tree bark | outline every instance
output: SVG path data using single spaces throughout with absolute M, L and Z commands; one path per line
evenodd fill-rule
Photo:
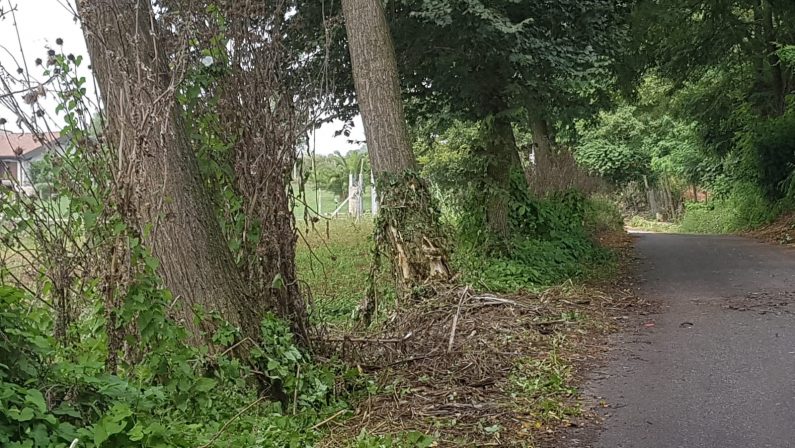
M 342 5 L 349 46 L 358 103 L 363 120 L 371 166 L 378 185 L 381 203 L 378 234 L 391 254 L 399 285 L 404 293 L 410 291 L 412 287 L 432 278 L 447 280 L 450 276 L 447 260 L 446 246 L 439 227 L 439 214 L 433 203 L 428 187 L 416 174 L 418 168 L 412 149 L 401 96 L 394 46 L 380 0 L 343 0 Z
M 551 167 L 550 159 L 554 144 L 553 139 L 550 133 L 548 122 L 543 118 L 536 115 L 532 115 L 529 122 L 532 135 L 534 151 L 534 163 L 528 167 L 528 171 L 525 173 L 529 183 L 534 184 L 540 184 L 539 180 L 545 176 L 549 177 L 549 173 L 542 173 L 541 169 Z
M 351 56 L 357 100 L 363 119 L 371 165 L 376 175 L 386 172 L 397 173 L 407 170 L 417 170 L 417 165 L 412 149 L 401 96 L 394 46 L 380 0 L 343 0 L 342 5 Z
M 785 113 L 786 105 L 786 85 L 782 63 L 778 54 L 778 50 L 776 42 L 776 32 L 774 24 L 774 15 L 773 8 L 769 0 L 761 0 L 763 38 L 765 42 L 765 52 L 771 75 L 773 103 L 773 108 L 775 115 L 780 116 Z
M 210 197 L 203 184 L 194 150 L 189 144 L 176 102 L 175 89 L 178 84 L 166 59 L 152 7 L 148 0 L 78 0 L 77 4 L 94 70 L 101 92 L 108 124 L 105 135 L 108 144 L 118 152 L 119 178 L 129 183 L 136 223 L 142 230 L 146 245 L 160 262 L 158 271 L 165 285 L 175 296 L 174 317 L 188 330 L 192 344 L 209 344 L 217 326 L 207 314 L 216 312 L 225 320 L 241 329 L 243 337 L 257 337 L 264 305 L 249 295 L 234 261 L 214 212 Z M 204 315 L 200 320 L 196 314 L 200 309 Z
M 532 137 L 536 148 L 539 152 L 543 152 L 545 155 L 550 154 L 554 146 L 554 139 L 550 132 L 550 128 L 547 120 L 539 117 L 533 117 L 530 121 Z
M 511 178 L 515 170 L 520 169 L 520 162 L 513 129 L 510 121 L 500 116 L 494 116 L 491 122 L 485 125 L 487 134 L 486 156 L 487 164 L 486 173 L 488 181 L 488 197 L 486 205 L 486 217 L 489 230 L 494 234 L 501 237 L 510 237 L 511 233 L 510 216 L 511 190 Z

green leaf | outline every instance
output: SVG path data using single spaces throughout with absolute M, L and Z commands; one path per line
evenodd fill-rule
M 484 431 L 489 434 L 492 434 L 497 433 L 502 429 L 501 425 L 497 424 L 495 424 L 495 425 L 487 427 L 484 428 Z
M 144 437 L 144 433 L 142 425 L 138 422 L 128 433 L 128 435 L 131 441 L 141 441 Z
M 47 408 L 45 400 L 42 394 L 39 390 L 35 389 L 28 389 L 26 394 L 25 399 L 26 404 L 31 404 L 37 407 L 40 413 L 47 413 Z
M 283 289 L 285 285 L 284 281 L 280 273 L 277 273 L 275 277 L 273 278 L 271 286 L 272 289 Z
M 192 389 L 197 392 L 207 392 L 216 387 L 217 381 L 209 378 L 201 378 L 197 380 Z
M 34 416 L 34 412 L 32 408 L 26 407 L 21 410 L 15 408 L 11 409 L 7 412 L 8 417 L 15 421 L 24 422 L 32 420 Z

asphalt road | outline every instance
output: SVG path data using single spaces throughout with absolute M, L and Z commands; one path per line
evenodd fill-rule
M 740 237 L 638 234 L 635 249 L 639 258 L 639 294 L 662 304 L 660 314 L 643 317 L 631 330 L 614 338 L 615 347 L 606 366 L 595 371 L 585 389 L 586 394 L 607 407 L 596 406 L 605 417 L 603 429 L 600 433 L 573 434 L 559 446 L 608 448 L 720 448 L 795 447 L 795 249 L 768 245 Z

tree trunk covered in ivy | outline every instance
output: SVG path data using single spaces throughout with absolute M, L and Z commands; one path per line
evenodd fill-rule
M 282 40 L 284 10 L 267 2 L 255 2 L 221 7 L 225 18 L 229 21 L 225 34 L 231 41 L 229 73 L 221 79 L 223 95 L 221 114 L 222 126 L 230 132 L 226 137 L 232 143 L 235 161 L 235 182 L 243 198 L 249 221 L 257 224 L 259 233 L 249 254 L 252 259 L 245 265 L 247 280 L 273 307 L 277 314 L 290 323 L 295 334 L 306 346 L 310 343 L 307 310 L 298 280 L 295 263 L 296 237 L 293 212 L 287 190 L 295 163 L 297 142 L 300 131 L 296 110 L 292 101 L 293 95 L 282 75 L 290 66 Z
M 495 116 L 484 123 L 486 135 L 487 185 L 486 219 L 489 230 L 494 234 L 501 237 L 510 237 L 511 233 L 510 213 L 511 201 L 512 177 L 515 171 L 521 169 L 521 164 L 513 131 L 510 121 L 503 116 Z
M 145 236 L 146 245 L 160 262 L 158 272 L 175 297 L 174 316 L 187 330 L 194 344 L 209 343 L 217 327 L 208 314 L 216 312 L 226 321 L 241 328 L 243 336 L 257 337 L 260 319 L 266 307 L 249 295 L 220 228 L 208 193 L 203 185 L 194 149 L 190 146 L 176 102 L 175 90 L 179 80 L 175 79 L 164 52 L 157 24 L 150 2 L 135 0 L 78 0 L 77 4 L 94 70 L 102 95 L 107 123 L 105 139 L 119 154 L 117 180 L 129 183 L 127 190 L 135 207 L 128 218 Z M 201 310 L 201 320 L 196 313 Z
M 404 294 L 431 278 L 448 279 L 450 274 L 447 264 L 446 245 L 439 226 L 439 214 L 426 184 L 417 174 L 418 167 L 412 149 L 402 101 L 393 42 L 380 0 L 343 0 L 342 4 L 350 52 L 358 104 L 363 119 L 371 164 L 378 185 L 381 201 L 377 237 L 390 253 L 398 282 Z

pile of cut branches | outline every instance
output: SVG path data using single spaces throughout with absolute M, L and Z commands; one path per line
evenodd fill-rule
M 789 245 L 795 243 L 795 212 L 784 214 L 771 223 L 759 229 L 754 230 L 749 233 L 752 237 L 768 242 Z
M 576 372 L 600 355 L 606 335 L 617 328 L 616 322 L 644 303 L 626 290 L 608 294 L 597 290 L 570 286 L 550 289 L 543 293 L 506 296 L 479 293 L 468 287 L 441 290 L 432 298 L 400 310 L 377 333 L 338 335 L 329 339 L 345 360 L 374 375 L 380 390 L 361 402 L 354 417 L 331 428 L 327 446 L 345 446 L 344 442 L 365 431 L 369 434 L 396 434 L 416 431 L 431 435 L 439 446 L 528 446 L 538 433 L 581 417 L 577 411 L 565 415 L 550 408 L 576 410 Z M 554 357 L 557 363 L 563 360 L 566 384 L 555 390 L 545 383 L 552 381 L 532 371 Z M 534 385 L 528 389 L 519 385 L 530 376 Z

